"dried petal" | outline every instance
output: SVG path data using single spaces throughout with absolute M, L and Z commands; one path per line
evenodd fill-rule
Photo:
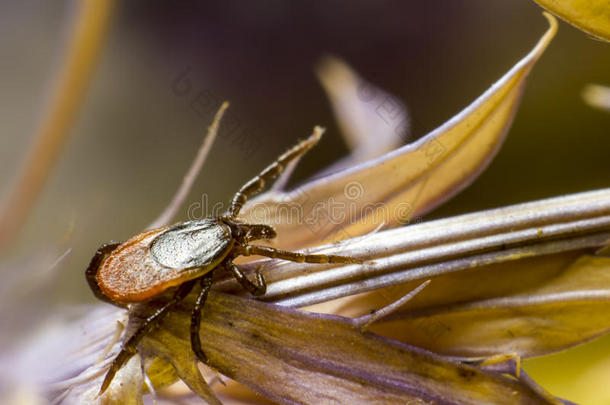
M 406 108 L 397 98 L 360 78 L 346 63 L 336 57 L 326 57 L 317 69 L 317 74 L 329 98 L 343 135 L 352 151 L 349 157 L 324 170 L 324 172 L 330 173 L 389 152 L 407 140 L 410 132 L 410 122 Z
M 117 373 L 115 377 L 116 381 L 112 384 L 102 396 L 98 396 L 101 379 L 95 380 L 96 384 L 91 384 L 78 386 L 65 398 L 64 403 L 69 404 L 113 405 L 142 405 L 142 387 L 144 382 L 141 361 L 141 357 L 137 355 L 129 360 Z
M 243 215 L 248 222 L 264 222 L 276 226 L 279 235 L 275 242 L 285 248 L 304 247 L 365 234 L 383 223 L 387 226 L 397 226 L 408 222 L 410 218 L 432 209 L 452 196 L 471 182 L 487 165 L 500 147 L 517 107 L 527 75 L 556 32 L 557 24 L 554 18 L 546 14 L 551 26 L 532 51 L 473 103 L 442 126 L 419 140 L 380 157 L 325 177 L 314 180 L 293 191 L 268 193 L 250 202 Z
M 513 379 L 447 360 L 434 354 L 368 333 L 363 333 L 347 319 L 328 315 L 310 314 L 229 295 L 212 293 L 204 311 L 201 333 L 203 348 L 212 366 L 229 377 L 280 403 L 407 403 L 414 400 L 423 403 L 461 404 L 496 403 L 553 403 L 554 399 L 546 395 L 541 395 L 532 388 Z M 191 302 L 187 302 L 163 322 L 163 326 L 143 341 L 144 349 L 151 353 L 170 354 L 173 363 L 185 361 L 190 351 L 189 328 Z M 193 301 L 193 295 L 186 300 Z
M 377 157 L 394 149 L 410 137 L 410 120 L 405 106 L 395 97 L 360 78 L 349 66 L 339 59 L 334 57 L 327 57 L 322 61 L 317 70 L 318 77 L 327 93 L 345 139 L 351 152 L 348 156 L 318 172 L 315 177 L 324 176 L 373 158 Z M 289 164 L 271 187 L 270 191 L 283 191 L 300 159 L 298 158 Z
M 593 36 L 603 40 L 610 41 L 610 3 L 606 0 L 533 0 L 538 4 L 559 17 L 583 31 Z
M 160 357 L 173 366 L 179 378 L 194 392 L 209 403 L 211 405 L 222 405 L 218 399 L 202 377 L 197 365 L 197 360 L 190 346 L 190 336 L 187 332 L 183 339 L 176 337 L 173 333 L 165 329 L 161 328 L 143 341 L 141 345 L 141 349 L 154 355 Z M 185 323 L 176 327 L 188 331 L 189 320 L 187 319 Z M 156 386 L 161 382 L 153 376 L 150 376 L 152 382 Z
M 587 341 L 610 331 L 610 259 L 586 255 L 579 258 L 556 276 L 536 288 L 514 295 L 447 305 L 433 308 L 397 311 L 370 329 L 383 335 L 396 338 L 437 352 L 461 356 L 488 356 L 499 353 L 514 353 L 523 357 L 542 355 L 569 347 Z

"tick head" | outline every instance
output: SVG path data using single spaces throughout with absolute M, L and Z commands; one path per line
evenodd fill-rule
M 270 226 L 266 225 L 261 225 L 260 228 L 260 238 L 263 239 L 271 239 L 276 238 L 277 234 L 274 228 Z

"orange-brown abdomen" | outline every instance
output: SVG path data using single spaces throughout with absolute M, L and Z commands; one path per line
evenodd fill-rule
M 100 289 L 112 300 L 123 303 L 141 302 L 153 297 L 172 285 L 167 285 L 168 273 L 176 270 L 160 265 L 150 254 L 150 243 L 167 228 L 160 228 L 141 233 L 133 237 L 116 248 L 100 265 L 96 278 Z
M 230 230 L 225 224 L 213 219 L 204 219 L 146 231 L 135 236 L 120 245 L 103 260 L 98 269 L 96 276 L 97 284 L 104 294 L 114 301 L 121 303 L 132 303 L 145 301 L 161 293 L 167 289 L 200 276 L 212 269 L 225 257 L 233 245 Z

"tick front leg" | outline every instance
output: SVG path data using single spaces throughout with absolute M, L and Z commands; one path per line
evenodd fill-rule
M 241 209 L 248 199 L 258 193 L 264 188 L 265 184 L 280 175 L 289 162 L 295 159 L 302 155 L 314 146 L 319 140 L 323 132 L 323 128 L 316 127 L 313 134 L 307 139 L 301 142 L 283 154 L 276 160 L 255 177 L 249 181 L 236 193 L 231 202 L 231 205 L 227 213 L 230 218 L 235 218 L 239 213 Z
M 248 245 L 244 247 L 238 247 L 237 251 L 239 255 L 247 256 L 256 255 L 292 261 L 302 263 L 317 263 L 321 264 L 328 263 L 338 263 L 345 264 L 362 263 L 362 260 L 356 258 L 344 256 L 334 255 L 310 254 L 305 254 L 297 252 L 286 251 L 264 246 L 252 245 Z
M 195 280 L 184 283 L 181 285 L 170 300 L 146 319 L 140 327 L 127 341 L 124 345 L 121 351 L 114 360 L 110 368 L 105 377 L 99 392 L 98 396 L 103 394 L 110 384 L 115 375 L 120 369 L 133 355 L 137 353 L 137 346 L 141 340 L 146 334 L 150 333 L 175 305 L 184 299 L 193 288 Z
M 260 272 L 262 266 L 257 269 L 256 274 L 256 284 L 250 281 L 242 271 L 231 261 L 227 261 L 225 264 L 239 283 L 251 294 L 255 296 L 260 296 L 265 294 L 267 288 L 265 280 L 263 276 Z
M 213 282 L 213 271 L 212 270 L 198 280 L 201 286 L 201 290 L 196 300 L 191 316 L 190 334 L 191 336 L 191 346 L 198 359 L 206 365 L 208 362 L 207 358 L 202 349 L 201 345 L 200 334 L 201 312 L 206 301 Z

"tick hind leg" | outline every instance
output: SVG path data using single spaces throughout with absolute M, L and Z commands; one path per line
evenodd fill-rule
M 199 282 L 201 286 L 201 290 L 197 298 L 191 314 L 190 336 L 191 338 L 191 347 L 197 358 L 205 364 L 208 363 L 207 357 L 204 353 L 201 346 L 200 335 L 201 312 L 206 301 L 213 282 L 213 271 L 211 271 L 199 279 Z
M 323 131 L 320 127 L 316 127 L 313 134 L 307 139 L 301 142 L 283 154 L 274 162 L 268 166 L 254 178 L 249 181 L 236 193 L 231 202 L 230 208 L 227 212 L 228 217 L 233 218 L 237 216 L 243 206 L 249 198 L 259 193 L 268 181 L 275 179 L 285 168 L 288 163 L 302 155 L 314 146 L 320 139 Z
M 230 260 L 226 265 L 226 266 L 231 272 L 235 278 L 242 286 L 245 289 L 251 294 L 255 296 L 260 296 L 265 294 L 267 288 L 265 280 L 263 276 L 260 272 L 262 266 L 259 267 L 256 272 L 256 283 L 254 283 L 248 279 L 244 273 Z
M 271 247 L 254 245 L 248 245 L 237 249 L 238 255 L 249 256 L 254 255 L 263 256 L 271 258 L 277 258 L 302 263 L 319 263 L 317 264 L 334 263 L 347 264 L 362 263 L 362 260 L 353 257 L 334 255 L 312 254 L 307 254 L 276 249 Z
M 114 360 L 110 368 L 105 377 L 98 395 L 102 395 L 108 387 L 117 372 L 131 357 L 137 353 L 137 346 L 141 340 L 146 334 L 150 333 L 175 305 L 184 299 L 192 289 L 196 280 L 192 280 L 181 285 L 177 290 L 169 301 L 147 318 L 137 331 L 130 337 L 124 345 L 121 351 Z
M 213 283 L 213 270 L 199 279 L 201 290 L 197 298 L 191 314 L 191 323 L 190 327 L 191 343 L 191 347 L 197 358 L 205 364 L 209 363 L 207 357 L 203 351 L 200 338 L 200 328 L 202 311 Z M 251 282 L 231 260 L 226 260 L 221 266 L 229 269 L 242 286 L 252 294 L 256 296 L 264 294 L 266 290 L 265 280 L 261 274 L 257 271 L 257 285 Z

